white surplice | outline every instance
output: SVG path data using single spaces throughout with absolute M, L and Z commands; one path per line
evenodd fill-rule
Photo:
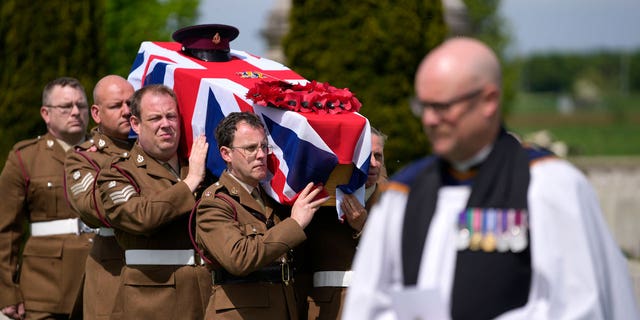
M 531 167 L 531 176 L 528 194 L 532 281 L 527 305 L 502 314 L 499 319 L 640 319 L 626 261 L 604 222 L 596 194 L 583 174 L 565 160 L 553 158 L 534 163 Z M 404 289 L 402 278 L 402 255 L 401 251 L 402 229 L 408 189 L 391 185 L 371 212 L 354 261 L 354 279 L 347 296 L 343 320 L 372 319 L 448 319 L 450 315 L 450 300 L 457 253 L 456 244 L 458 215 L 464 208 L 471 191 L 469 187 L 444 187 L 440 189 L 435 213 L 430 225 L 422 257 L 417 286 Z

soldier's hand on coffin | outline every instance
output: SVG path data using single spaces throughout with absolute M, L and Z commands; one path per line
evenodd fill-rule
M 352 228 L 358 232 L 362 231 L 368 215 L 367 211 L 360 203 L 354 195 L 350 194 L 346 194 L 343 198 L 341 205 L 342 212 L 345 213 L 345 217 L 347 222 Z
M 22 302 L 15 305 L 5 306 L 7 307 L 2 308 L 1 313 L 12 319 L 24 319 L 25 317 L 25 312 L 24 303 Z
M 189 159 L 189 171 L 187 177 L 183 180 L 188 186 L 193 193 L 196 189 L 203 180 L 205 176 L 206 157 L 208 149 L 208 143 L 204 135 L 199 135 L 193 142 Z
M 294 203 L 291 212 L 291 218 L 297 221 L 300 226 L 304 229 L 309 224 L 318 208 L 330 198 L 328 196 L 317 200 L 313 199 L 323 190 L 323 186 L 316 186 L 312 183 L 309 183 L 298 196 L 298 197 Z

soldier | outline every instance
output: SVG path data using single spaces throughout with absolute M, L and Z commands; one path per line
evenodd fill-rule
M 91 114 L 97 125 L 92 131 L 92 139 L 78 146 L 73 152 L 69 152 L 65 163 L 67 198 L 83 222 L 98 230 L 90 253 L 86 261 L 84 286 L 82 304 L 83 320 L 108 319 L 113 307 L 121 270 L 124 263 L 124 253 L 115 240 L 113 230 L 105 217 L 102 202 L 96 200 L 94 182 L 99 170 L 110 167 L 110 158 L 115 155 L 126 156 L 134 143 L 128 138 L 130 130 L 129 116 L 131 115 L 127 101 L 134 91 L 133 86 L 122 77 L 115 75 L 107 75 L 98 82 L 93 90 L 94 103 L 91 107 Z
M 115 157 L 109 169 L 103 169 L 97 177 L 97 187 L 104 209 L 106 219 L 114 229 L 116 239 L 125 252 L 125 265 L 122 270 L 112 318 L 119 319 L 201 319 L 204 315 L 205 301 L 210 293 L 210 275 L 204 266 L 200 265 L 188 235 L 188 217 L 196 202 L 195 193 L 205 177 L 205 159 L 208 146 L 203 135 L 194 140 L 188 165 L 179 159 L 178 150 L 181 132 L 180 119 L 176 95 L 171 89 L 163 85 L 148 85 L 136 91 L 130 99 L 131 126 L 138 136 L 138 141 L 127 155 Z
M 356 252 L 360 235 L 364 227 L 370 209 L 380 196 L 382 187 L 386 180 L 382 175 L 384 171 L 384 143 L 387 136 L 371 126 L 371 136 L 372 146 L 368 176 L 365 185 L 365 206 L 361 204 L 354 195 L 345 195 L 340 204 L 346 223 L 339 221 L 334 207 L 323 207 L 312 221 L 307 231 L 308 239 L 305 245 L 304 261 L 302 267 L 306 274 L 311 273 L 309 277 L 304 277 L 306 281 L 298 281 L 299 290 L 308 290 L 308 308 L 307 313 L 308 319 L 340 319 L 346 294 L 352 276 L 351 265 Z
M 80 288 L 86 258 L 91 246 L 92 233 L 84 233 L 90 229 L 82 224 L 66 203 L 63 183 L 65 151 L 85 140 L 88 117 L 88 106 L 84 88 L 76 78 L 63 77 L 54 80 L 46 85 L 43 92 L 43 105 L 40 109 L 40 113 L 46 124 L 48 133 L 41 137 L 17 143 L 9 155 L 0 178 L 0 192 L 4 199 L 0 215 L 0 307 L 3 314 L 16 319 L 66 319 L 72 309 L 74 300 Z M 21 256 L 19 253 L 20 243 L 28 236 Z M 31 235 L 24 233 L 24 223 L 29 223 Z
M 210 262 L 206 265 L 211 269 L 213 282 L 213 293 L 207 306 L 206 319 L 298 319 L 292 283 L 293 279 L 288 253 L 306 239 L 304 230 L 321 204 L 327 201 L 328 197 L 313 200 L 323 188 L 313 188 L 313 183 L 309 183 L 292 206 L 290 219 L 267 197 L 259 183 L 267 177 L 267 156 L 270 151 L 262 122 L 255 114 L 244 112 L 235 112 L 229 114 L 216 128 L 216 137 L 221 156 L 227 164 L 227 169 L 222 174 L 219 181 L 205 190 L 197 212 L 197 236 Z

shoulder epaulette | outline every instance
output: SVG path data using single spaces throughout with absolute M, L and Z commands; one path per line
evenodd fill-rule
M 111 164 L 115 164 L 126 160 L 130 158 L 130 152 L 123 152 L 125 153 L 113 155 L 110 160 Z
M 37 142 L 41 140 L 42 137 L 40 136 L 36 137 L 38 138 L 29 139 L 20 141 L 14 145 L 13 149 L 16 150 L 20 150 L 28 146 L 36 144 Z
M 80 144 L 81 145 L 76 146 L 77 149 L 83 151 L 90 149 L 91 147 L 95 145 L 93 139 L 89 139 Z
M 226 188 L 223 184 L 218 181 L 209 186 L 205 191 L 204 190 L 203 197 L 214 197 L 216 193 L 221 192 L 228 193 L 228 192 Z

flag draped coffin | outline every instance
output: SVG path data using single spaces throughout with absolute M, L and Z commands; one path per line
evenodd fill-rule
M 371 143 L 369 124 L 366 118 L 355 112 L 349 112 L 332 115 L 313 113 L 303 113 L 256 105 L 244 96 L 254 84 L 263 80 L 280 80 L 292 83 L 307 83 L 306 79 L 280 63 L 253 55 L 244 51 L 231 50 L 232 60 L 225 62 L 205 62 L 180 53 L 181 45 L 176 42 L 143 42 L 137 55 L 128 78 L 136 89 L 149 84 L 164 84 L 176 91 L 182 122 L 181 149 L 184 155 L 188 154 L 194 137 L 205 133 L 209 145 L 206 168 L 218 177 L 227 166 L 220 156 L 214 133 L 217 125 L 228 113 L 240 111 L 252 111 L 262 118 L 266 128 L 269 142 L 273 147 L 273 153 L 268 156 L 269 177 L 262 185 L 271 197 L 284 204 L 292 204 L 298 194 L 308 182 L 325 183 L 339 174 L 337 187 L 344 193 L 361 193 L 366 179 L 370 159 Z

